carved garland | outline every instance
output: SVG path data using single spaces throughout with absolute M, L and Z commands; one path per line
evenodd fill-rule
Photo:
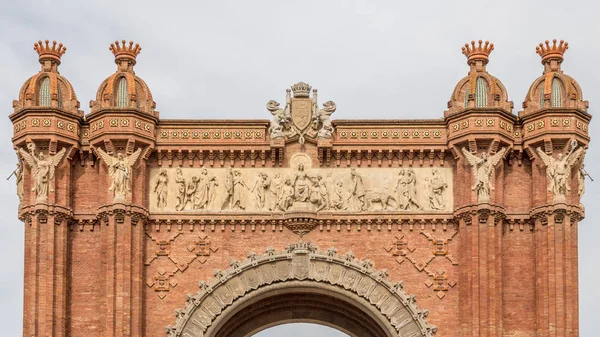
M 188 294 L 186 306 L 175 311 L 176 325 L 165 327 L 169 337 L 184 336 L 203 336 L 219 315 L 239 298 L 264 286 L 285 281 L 304 280 L 326 283 L 348 290 L 364 298 L 372 304 L 373 308 L 381 313 L 397 331 L 399 336 L 404 336 L 408 332 L 416 333 L 421 336 L 432 337 L 438 329 L 426 321 L 428 310 L 419 310 L 416 306 L 416 297 L 405 293 L 402 282 L 393 283 L 389 278 L 386 269 L 376 270 L 369 259 L 362 261 L 355 258 L 352 252 L 341 255 L 336 254 L 335 248 L 330 248 L 325 253 L 312 244 L 300 242 L 287 247 L 285 251 L 276 253 L 273 248 L 268 248 L 265 254 L 259 255 L 251 252 L 243 262 L 232 261 L 230 268 L 224 271 L 216 270 L 214 279 L 208 282 L 200 281 L 199 286 L 200 290 L 194 295 Z

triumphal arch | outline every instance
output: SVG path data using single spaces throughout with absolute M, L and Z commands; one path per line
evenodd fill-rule
M 535 47 L 543 66 L 517 115 L 501 81 L 485 69 L 494 45 L 480 41 L 463 46 L 469 70 L 451 93 L 447 111 L 436 120 L 331 120 L 338 107 L 331 97 L 299 81 L 266 102 L 265 120 L 161 120 L 148 86 L 133 70 L 141 48 L 132 42 L 116 42 L 110 45 L 118 70 L 101 83 L 87 115 L 81 109 L 72 85 L 57 71 L 66 47 L 53 41 L 35 43 L 42 70 L 26 81 L 13 104 L 14 144 L 18 159 L 17 190 L 20 199 L 19 216 L 25 228 L 24 336 L 51 336 L 246 337 L 271 326 L 288 322 L 313 322 L 331 326 L 355 337 L 476 336 L 578 336 L 578 286 L 577 227 L 585 212 L 579 200 L 584 191 L 584 155 L 589 142 L 588 127 L 591 118 L 578 83 L 560 69 L 568 43 L 554 40 Z

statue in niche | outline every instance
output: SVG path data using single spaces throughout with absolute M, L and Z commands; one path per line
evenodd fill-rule
M 241 210 L 245 210 L 246 208 L 247 194 L 248 188 L 243 179 L 239 170 L 235 170 L 233 173 L 233 194 L 231 200 L 231 209 L 234 210 L 238 209 Z
M 572 167 L 579 161 L 580 157 L 585 150 L 581 147 L 577 148 L 577 141 L 573 140 L 571 144 L 571 149 L 565 157 L 562 153 L 558 154 L 556 159 L 544 153 L 539 146 L 536 150 L 539 156 L 547 167 L 546 169 L 548 178 L 548 191 L 552 192 L 554 196 L 554 202 L 564 202 L 566 199 L 566 192 L 571 190 L 569 182 L 569 179 Z
M 295 177 L 293 184 L 294 188 L 294 201 L 301 202 L 309 202 L 310 193 L 309 178 L 308 174 L 304 170 L 304 164 L 299 164 Z
M 350 175 L 351 186 L 350 191 L 350 195 L 348 199 L 348 204 L 351 209 L 357 211 L 362 211 L 366 210 L 365 192 L 365 188 L 363 180 L 361 175 L 356 172 L 356 169 L 352 168 Z
M 20 147 L 19 151 L 20 155 L 31 168 L 32 174 L 34 178 L 34 183 L 32 189 L 36 194 L 36 202 L 46 202 L 48 199 L 48 194 L 51 189 L 49 185 L 54 176 L 56 167 L 66 152 L 66 148 L 62 148 L 55 156 L 45 156 L 41 151 L 36 157 L 35 150 L 36 148 L 34 143 L 30 143 L 26 146 L 30 152 L 28 153 Z
M 186 184 L 185 180 L 183 176 L 182 169 L 178 167 L 176 170 L 175 181 L 177 185 L 177 203 L 176 208 L 175 206 L 176 211 L 180 211 L 184 209 L 186 198 Z
M 466 148 L 462 148 L 462 152 L 472 168 L 473 175 L 475 180 L 471 190 L 477 191 L 478 199 L 478 203 L 490 202 L 490 192 L 493 188 L 491 181 L 491 176 L 496 166 L 503 157 L 507 148 L 503 148 L 491 157 L 487 157 L 487 153 L 483 152 L 480 158 L 470 153 Z
M 429 205 L 431 209 L 436 210 L 442 210 L 446 208 L 446 202 L 444 196 L 444 192 L 447 187 L 447 184 L 443 176 L 442 176 L 437 168 L 432 168 L 432 176 L 429 178 L 427 178 L 428 182 L 429 192 Z
M 282 211 L 286 211 L 293 205 L 294 201 L 294 188 L 290 179 L 286 179 L 285 182 L 282 187 L 281 191 L 280 196 L 277 203 L 277 208 Z
M 141 153 L 141 148 L 139 148 L 132 154 L 126 157 L 122 153 L 118 153 L 116 157 L 112 156 L 105 152 L 100 148 L 96 148 L 97 152 L 108 167 L 108 171 L 109 175 L 112 179 L 109 191 L 112 191 L 114 195 L 114 201 L 125 201 L 127 192 L 130 192 L 130 180 L 132 173 L 132 166 L 137 160 Z
M 316 105 L 314 109 L 315 113 L 313 117 L 313 127 L 317 129 L 319 125 L 321 126 L 318 132 L 317 136 L 321 138 L 331 138 L 334 130 L 330 118 L 332 114 L 336 111 L 336 104 L 332 101 L 328 101 L 323 104 L 323 108 L 320 110 L 316 104 L 316 93 L 315 96 L 315 105 Z
M 233 173 L 231 168 L 227 168 L 226 170 L 225 177 L 225 181 L 224 185 L 226 192 L 226 196 L 224 201 L 221 207 L 221 211 L 227 208 L 231 210 L 233 205 L 232 203 L 234 191 L 233 177 Z
M 289 122 L 291 118 L 290 109 L 290 105 L 291 99 L 289 91 L 286 100 L 286 105 L 284 109 L 280 109 L 280 105 L 276 100 L 271 100 L 266 104 L 267 110 L 273 115 L 273 119 L 269 128 L 269 132 L 272 139 L 277 138 L 284 137 L 284 130 Z
M 338 210 L 345 210 L 348 208 L 347 207 L 343 193 L 343 183 L 342 181 L 338 181 L 334 183 L 332 188 L 332 192 L 329 197 L 329 204 L 331 209 Z
M 410 169 L 406 170 L 402 169 L 399 172 L 398 180 L 396 184 L 395 191 L 398 197 L 397 204 L 397 209 L 402 210 L 419 209 L 423 209 L 417 199 L 416 182 L 416 175 L 414 170 Z
M 193 201 L 193 209 L 197 210 L 200 209 L 207 209 L 208 202 L 209 188 L 209 182 L 208 171 L 206 168 L 202 168 L 198 177 L 194 177 L 196 181 L 195 191 Z
M 157 199 L 157 207 L 162 210 L 167 206 L 168 184 L 169 180 L 167 170 L 164 168 L 162 168 L 155 181 L 154 188 L 154 193 L 156 193 Z
M 270 195 L 271 180 L 267 174 L 263 172 L 259 172 L 258 177 L 253 186 L 251 192 L 254 196 L 257 207 L 261 211 L 266 209 L 271 210 L 270 203 Z

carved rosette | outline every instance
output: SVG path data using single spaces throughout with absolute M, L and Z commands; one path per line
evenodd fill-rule
M 370 260 L 360 261 L 351 253 L 337 255 L 334 247 L 321 252 L 312 244 L 300 242 L 287 247 L 285 251 L 277 252 L 270 248 L 262 255 L 251 254 L 242 262 L 234 261 L 227 270 L 215 272 L 215 278 L 207 282 L 200 282 L 198 293 L 187 296 L 187 304 L 183 309 L 175 311 L 176 325 L 165 327 L 169 337 L 182 336 L 197 336 L 202 337 L 218 316 L 238 299 L 258 289 L 275 283 L 303 280 L 331 285 L 345 289 L 369 301 L 373 309 L 381 313 L 397 331 L 398 336 L 433 336 L 437 328 L 425 321 L 429 311 L 417 309 L 415 297 L 404 292 L 401 282 L 395 283 L 390 280 L 386 270 L 375 270 Z

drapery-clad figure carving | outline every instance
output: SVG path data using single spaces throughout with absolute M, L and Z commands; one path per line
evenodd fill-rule
M 195 190 L 193 208 L 196 209 L 207 209 L 208 200 L 209 184 L 208 172 L 206 168 L 203 168 L 200 173 L 200 176 L 197 177 L 196 189 Z
M 397 208 L 400 210 L 418 209 L 422 209 L 421 204 L 417 201 L 416 180 L 416 175 L 414 170 L 410 169 L 406 170 L 402 169 L 399 172 L 398 178 L 395 189 L 395 193 L 398 199 L 397 202 Z
M 221 208 L 223 210 L 227 208 L 230 210 L 232 209 L 233 189 L 233 173 L 231 169 L 232 168 L 227 168 L 225 176 L 225 181 L 224 185 L 226 192 L 226 196 Z
M 181 168 L 177 168 L 176 170 L 176 174 L 175 181 L 177 185 L 177 200 L 178 202 L 175 208 L 178 212 L 184 209 L 186 198 L 186 184 Z
M 130 184 L 130 180 L 132 173 L 132 166 L 137 160 L 141 153 L 141 148 L 139 148 L 132 154 L 126 157 L 125 157 L 119 152 L 116 157 L 112 156 L 105 152 L 100 148 L 94 148 L 108 167 L 108 173 L 112 180 L 108 191 L 112 191 L 114 195 L 114 201 L 125 201 L 127 192 L 131 191 Z
M 167 206 L 168 186 L 169 179 L 168 178 L 167 170 L 163 168 L 160 172 L 155 181 L 154 189 L 153 189 L 157 196 L 157 207 L 162 210 Z
M 294 200 L 298 202 L 305 202 L 309 201 L 310 194 L 310 190 L 309 181 L 310 177 L 308 175 L 304 170 L 304 165 L 299 163 L 298 169 L 295 175 L 295 178 L 293 183 L 294 189 Z
M 462 148 L 462 151 L 465 157 L 471 166 L 475 181 L 471 189 L 477 191 L 478 199 L 478 203 L 490 202 L 490 192 L 493 188 L 491 181 L 491 176 L 497 164 L 503 157 L 507 148 L 503 148 L 491 157 L 488 157 L 486 152 L 482 153 L 481 158 L 479 158 L 469 152 L 466 148 Z
M 352 167 L 350 175 L 351 184 L 349 200 L 349 204 L 353 210 L 362 211 L 366 210 L 365 193 L 365 189 L 363 180 L 361 175 L 358 174 L 354 168 Z
M 446 202 L 444 196 L 444 192 L 447 187 L 447 184 L 444 178 L 440 174 L 438 169 L 434 168 L 432 171 L 432 175 L 429 179 L 429 205 L 431 209 L 438 210 L 442 210 L 446 208 Z
M 208 197 L 207 208 L 212 209 L 213 209 L 215 205 L 214 204 L 216 199 L 217 193 L 216 189 L 219 184 L 218 183 L 217 177 L 213 175 L 208 175 Z
M 267 210 L 271 210 L 270 205 L 271 201 L 270 190 L 271 180 L 267 174 L 263 172 L 259 172 L 258 177 L 253 186 L 251 192 L 254 196 L 256 204 L 259 210 L 264 210 L 266 206 Z
M 231 209 L 236 209 L 245 210 L 246 208 L 247 194 L 248 188 L 243 179 L 239 170 L 235 170 L 233 173 L 233 181 L 232 179 L 233 187 L 233 194 L 231 200 Z
M 14 172 L 16 180 L 17 190 L 17 194 L 20 202 L 22 202 L 24 195 L 23 174 L 23 166 L 22 159 L 18 151 L 16 152 L 18 161 L 17 163 L 17 167 Z
M 54 178 L 55 168 L 58 164 L 66 152 L 66 148 L 62 148 L 55 156 L 46 156 L 40 152 L 37 157 L 35 154 L 35 144 L 29 143 L 27 146 L 30 152 L 28 153 L 20 147 L 19 152 L 23 158 L 31 168 L 32 174 L 34 178 L 34 183 L 32 189 L 36 194 L 36 202 L 46 202 L 48 199 L 48 194 L 51 189 L 49 185 L 51 180 Z
M 546 154 L 540 147 L 536 148 L 536 151 L 546 166 L 546 168 L 548 179 L 548 191 L 552 192 L 554 196 L 554 202 L 565 202 L 566 198 L 566 192 L 571 190 L 569 179 L 573 166 L 577 163 L 584 150 L 582 147 L 577 148 L 577 141 L 572 141 L 570 152 L 565 156 L 561 153 L 558 154 L 556 159 L 551 156 Z
M 280 197 L 277 204 L 279 210 L 283 211 L 287 211 L 293 204 L 294 200 L 294 188 L 290 179 L 286 179 L 285 182 L 282 187 Z

